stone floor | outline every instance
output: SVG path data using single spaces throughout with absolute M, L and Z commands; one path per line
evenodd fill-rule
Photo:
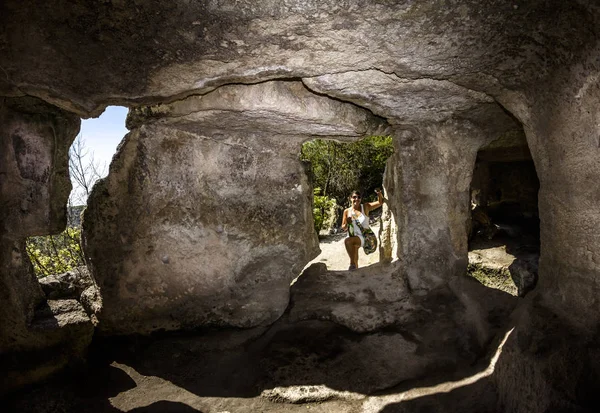
M 402 346 L 395 348 L 396 339 L 375 336 L 361 337 L 350 334 L 337 326 L 320 323 L 310 323 L 292 331 L 255 331 L 247 334 L 245 343 L 219 333 L 201 338 L 192 336 L 168 337 L 148 341 L 127 339 L 120 342 L 97 342 L 92 361 L 86 371 L 24 390 L 3 403 L 3 411 L 47 413 L 66 412 L 221 412 L 385 412 L 460 411 L 495 412 L 496 397 L 488 380 L 495 362 L 494 355 L 487 355 L 474 365 L 457 370 L 451 369 L 414 380 L 395 382 L 410 366 L 403 366 L 390 352 L 403 352 Z M 374 383 L 380 383 L 385 370 L 389 387 L 372 393 Z M 362 354 L 343 349 L 356 342 L 364 348 Z M 110 346 L 115 351 L 100 351 L 97 346 Z M 364 357 L 369 352 L 380 357 Z M 235 344 L 231 349 L 223 348 Z
M 397 412 L 466 412 L 493 413 L 500 411 L 491 378 L 504 339 L 510 334 L 510 315 L 520 300 L 497 289 L 487 288 L 468 277 L 458 277 L 446 286 L 421 297 L 413 296 L 405 283 L 397 278 L 394 264 L 376 263 L 377 254 L 361 257 L 361 269 L 348 272 L 342 234 L 326 237 L 321 246 L 322 252 L 292 286 L 289 310 L 272 326 L 247 330 L 210 330 L 145 337 L 95 338 L 89 353 L 89 362 L 85 369 L 66 373 L 50 381 L 23 390 L 3 402 L 3 411 L 31 413 L 80 412 L 140 412 L 151 413 L 174 412 L 324 412 L 388 413 Z M 469 256 L 474 262 L 497 270 L 509 267 L 519 256 L 517 246 L 496 240 L 475 242 Z
M 468 412 L 493 413 L 497 411 L 496 397 L 490 380 L 499 346 L 510 327 L 508 321 L 517 299 L 499 291 L 487 288 L 467 277 L 454 280 L 452 288 L 443 288 L 421 298 L 400 297 L 397 312 L 387 301 L 406 295 L 401 282 L 388 273 L 389 280 L 374 279 L 374 271 L 384 278 L 388 267 L 376 268 L 379 264 L 354 271 L 327 271 L 322 265 L 314 267 L 293 286 L 290 309 L 272 326 L 247 330 L 200 331 L 147 337 L 95 338 L 89 353 L 89 363 L 84 371 L 73 372 L 21 391 L 2 402 L 3 411 L 30 413 L 83 412 L 212 412 L 358 412 Z M 363 326 L 354 322 L 370 317 L 376 320 L 366 331 L 355 331 Z M 453 290 L 461 291 L 459 298 Z
M 486 286 L 504 291 L 515 296 L 523 296 L 534 288 L 537 281 L 537 265 L 539 258 L 539 240 L 531 236 L 511 236 L 505 232 L 501 232 L 491 240 L 476 236 L 470 243 L 468 256 L 469 262 L 468 274 Z

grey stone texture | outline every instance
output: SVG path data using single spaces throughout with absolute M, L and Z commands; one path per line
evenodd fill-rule
M 492 379 L 501 411 L 530 412 L 591 409 L 598 402 L 597 327 L 600 320 L 599 152 L 600 6 L 591 1 L 534 0 L 522 3 L 497 0 L 395 1 L 162 1 L 47 2 L 7 0 L 0 3 L 0 201 L 1 315 L 0 342 L 3 352 L 45 347 L 55 339 L 31 338 L 36 311 L 47 302 L 22 251 L 25 237 L 59 231 L 65 225 L 66 151 L 77 130 L 77 116 L 97 116 L 109 103 L 134 106 L 128 123 L 133 129 L 123 142 L 106 179 L 96 186 L 84 219 L 85 247 L 98 290 L 84 290 L 83 299 L 104 334 L 148 333 L 155 330 L 221 326 L 246 327 L 271 324 L 287 310 L 291 281 L 318 249 L 310 216 L 310 184 L 297 157 L 301 142 L 318 136 L 350 141 L 372 133 L 391 133 L 396 151 L 388 163 L 381 256 L 392 265 L 404 293 L 434 305 L 438 290 L 452 291 L 457 301 L 448 307 L 455 315 L 446 327 L 457 324 L 484 346 L 491 334 L 478 313 L 487 314 L 456 288 L 457 278 L 466 268 L 470 185 L 478 151 L 499 140 L 506 160 L 523 159 L 522 145 L 515 138 L 523 128 L 540 183 L 539 200 L 541 250 L 538 287 L 520 303 L 514 329 Z M 347 305 L 358 310 L 339 318 L 335 299 L 320 307 L 319 315 L 356 329 L 372 330 L 386 324 L 385 301 L 374 300 L 377 318 L 372 320 L 355 293 Z M 370 377 L 392 384 L 383 368 Z M 46 304 L 58 313 L 69 306 Z M 294 307 L 297 320 L 310 316 Z
M 51 3 L 12 0 L 3 2 L 0 13 L 2 17 L 3 93 L 37 95 L 82 114 L 98 114 L 102 106 L 110 102 L 149 103 L 168 97 L 204 93 L 224 84 L 249 83 L 276 78 L 308 77 L 341 72 L 356 72 L 375 69 L 409 79 L 449 80 L 463 87 L 498 92 L 505 88 L 514 91 L 535 89 L 537 83 L 552 74 L 553 70 L 585 52 L 595 39 L 593 30 L 584 30 L 595 25 L 594 6 L 588 3 L 535 0 L 526 4 L 512 4 L 499 0 L 484 2 L 464 0 L 447 3 L 426 2 L 349 0 L 266 2 L 173 1 L 168 4 L 154 0 L 131 3 L 114 1 L 89 5 L 83 2 L 69 3 L 69 7 L 59 7 Z
M 87 267 L 83 266 L 61 274 L 51 275 L 39 279 L 40 286 L 48 299 L 80 299 L 82 293 L 90 287 L 94 286 L 94 282 L 91 278 Z
M 34 275 L 26 253 L 24 240 L 28 236 L 59 232 L 66 223 L 66 202 L 70 189 L 67 167 L 67 150 L 79 129 L 79 120 L 74 116 L 34 98 L 3 98 L 0 103 L 0 121 L 3 126 L 0 132 L 1 157 L 0 168 L 0 227 L 2 267 L 1 279 L 4 305 L 0 306 L 1 317 L 3 321 L 0 327 L 0 345 L 5 350 L 27 343 L 29 334 L 27 327 L 34 315 L 35 308 L 43 302 L 45 297 Z
M 600 220 L 598 205 L 600 190 L 598 183 L 600 164 L 597 155 L 600 145 L 598 126 L 600 119 L 597 111 L 592 109 L 600 103 L 598 44 L 593 54 L 576 63 L 566 66 L 535 98 L 548 103 L 534 106 L 528 114 L 517 113 L 523 123 L 540 182 L 539 202 L 541 247 L 537 287 L 533 296 L 522 310 L 514 335 L 507 345 L 507 357 L 499 368 L 498 381 L 504 404 L 514 411 L 576 411 L 584 406 L 594 407 L 598 405 L 597 392 L 599 383 L 598 366 L 598 328 L 600 309 L 598 278 L 600 263 L 598 256 L 600 237 L 597 230 Z M 524 385 L 520 393 L 515 392 L 515 386 Z
M 0 195 L 2 199 L 0 219 L 0 228 L 4 236 L 16 239 L 27 236 L 61 232 L 66 224 L 66 201 L 71 189 L 68 172 L 68 149 L 79 129 L 79 120 L 76 115 L 61 110 L 38 99 L 27 97 L 21 98 L 1 98 L 0 103 L 0 121 L 3 126 L 0 137 L 2 146 L 0 167 L 1 179 Z
M 283 313 L 289 302 L 289 284 L 301 271 L 305 264 L 317 255 L 318 243 L 313 227 L 311 209 L 312 190 L 299 157 L 301 142 L 315 136 L 352 139 L 377 132 L 384 122 L 366 110 L 311 93 L 299 82 L 267 82 L 256 85 L 223 87 L 204 96 L 193 96 L 181 101 L 135 110 L 127 119 L 132 128 L 112 164 L 110 176 L 95 187 L 84 215 L 84 238 L 92 274 L 100 287 L 104 309 L 99 315 L 99 330 L 107 334 L 146 333 L 157 330 L 190 329 L 202 326 L 224 326 L 247 327 L 272 323 Z
M 79 129 L 79 119 L 75 116 L 35 98 L 25 97 L 21 98 L 2 98 L 0 102 L 0 206 L 0 279 L 1 302 L 0 309 L 0 349 L 3 371 L 0 387 L 0 393 L 41 379 L 81 357 L 91 341 L 93 327 L 87 315 L 76 301 L 65 302 L 59 301 L 48 302 L 46 297 L 35 276 L 25 249 L 25 237 L 60 232 L 66 224 L 66 202 L 71 186 L 68 176 L 68 149 Z M 54 350 L 60 346 L 60 353 Z

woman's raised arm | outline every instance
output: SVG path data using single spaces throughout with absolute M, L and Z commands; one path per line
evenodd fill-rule
M 383 205 L 383 201 L 384 199 L 381 190 L 377 189 L 374 191 L 376 192 L 378 196 L 378 200 L 374 202 L 370 202 L 365 204 L 366 205 L 366 209 L 365 213 L 367 214 L 371 211 L 382 206 Z

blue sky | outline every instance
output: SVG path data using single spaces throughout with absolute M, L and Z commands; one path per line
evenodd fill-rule
M 95 162 L 102 166 L 105 174 L 107 174 L 109 165 L 119 143 L 128 132 L 125 126 L 125 120 L 128 110 L 126 107 L 109 106 L 99 118 L 89 119 L 82 120 L 81 129 L 80 133 L 84 139 L 86 149 L 89 153 L 93 153 Z

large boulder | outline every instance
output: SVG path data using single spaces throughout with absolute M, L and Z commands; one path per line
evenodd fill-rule
M 99 330 L 107 334 L 146 333 L 160 329 L 188 329 L 210 325 L 244 327 L 273 323 L 288 306 L 290 282 L 317 253 L 318 245 L 311 214 L 312 189 L 299 157 L 301 143 L 310 137 L 331 137 L 339 139 L 354 139 L 376 131 L 383 126 L 381 120 L 360 108 L 311 93 L 299 82 L 269 82 L 257 85 L 225 87 L 205 96 L 191 97 L 182 101 L 137 110 L 130 116 L 129 123 L 134 129 L 127 136 L 112 164 L 110 176 L 94 188 L 84 218 L 85 249 L 91 264 L 91 272 L 100 287 L 104 308 L 100 316 Z

